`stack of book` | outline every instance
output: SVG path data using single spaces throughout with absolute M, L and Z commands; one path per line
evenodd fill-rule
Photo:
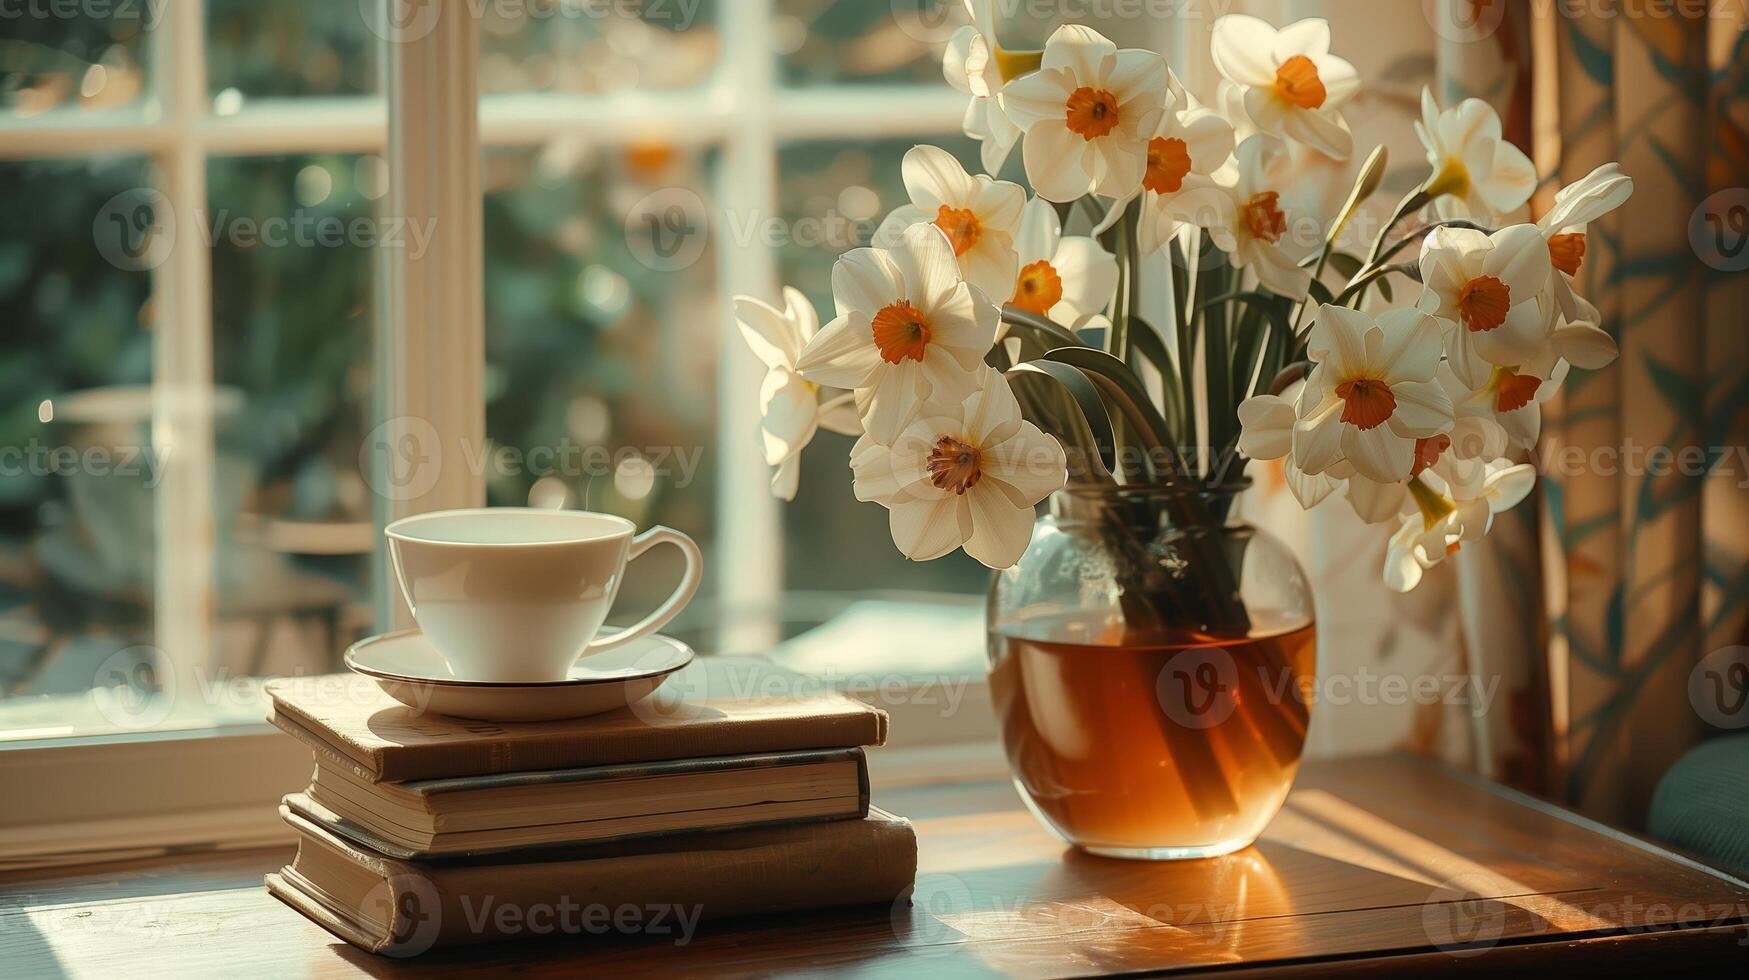
M 391 700 L 364 677 L 281 679 L 268 684 L 272 723 L 310 746 L 316 761 L 310 786 L 284 799 L 280 814 L 299 834 L 293 863 L 266 878 L 270 893 L 346 941 L 373 952 L 410 955 L 437 946 L 561 932 L 627 932 L 672 935 L 711 918 L 893 901 L 912 887 L 917 845 L 910 822 L 870 805 L 864 748 L 885 740 L 886 714 L 762 661 L 702 657 L 668 683 L 705 693 L 665 707 L 641 706 L 578 720 L 516 724 L 472 721 L 417 711 Z

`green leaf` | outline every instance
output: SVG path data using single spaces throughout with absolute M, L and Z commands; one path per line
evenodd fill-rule
M 1103 481 L 1110 481 L 1115 463 L 1116 436 L 1106 406 L 1094 384 L 1077 368 L 1045 360 L 1035 360 L 1018 365 L 1006 373 L 1020 385 L 1029 377 L 1048 379 L 1068 394 L 1075 411 L 1065 421 L 1075 432 L 1075 442 L 1092 451 L 1083 453 L 1092 476 Z
M 1098 389 L 1109 411 L 1115 408 L 1147 453 L 1147 460 L 1157 476 L 1170 482 L 1173 474 L 1160 472 L 1153 464 L 1164 459 L 1182 471 L 1170 430 L 1134 373 L 1118 359 L 1101 351 L 1075 345 L 1046 352 L 1041 361 L 1067 365 L 1081 371 Z
M 1163 403 L 1159 408 L 1173 434 L 1173 442 L 1180 445 L 1189 437 L 1185 427 L 1184 396 L 1176 368 L 1160 334 L 1142 318 L 1134 318 L 1129 342 L 1132 349 L 1155 368 L 1162 378 Z
M 1364 266 L 1363 260 L 1350 253 L 1339 251 L 1331 251 L 1327 261 L 1328 266 L 1339 274 L 1345 281 L 1354 278 Z

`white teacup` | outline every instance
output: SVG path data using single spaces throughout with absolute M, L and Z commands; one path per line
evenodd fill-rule
M 520 683 L 564 680 L 577 658 L 606 650 L 655 632 L 676 616 L 695 595 L 702 573 L 702 558 L 696 543 L 684 533 L 660 526 L 636 535 L 633 523 L 617 516 L 583 511 L 524 508 L 478 508 L 435 512 L 398 519 L 385 529 L 393 567 L 408 607 L 426 635 L 460 680 Z M 634 626 L 596 638 L 620 588 L 629 561 L 663 542 L 678 547 L 687 563 L 680 586 L 655 611 Z

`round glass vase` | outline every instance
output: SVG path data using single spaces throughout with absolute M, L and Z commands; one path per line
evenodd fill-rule
M 1064 840 L 1096 855 L 1154 860 L 1210 857 L 1251 845 L 1280 808 L 1293 780 L 1305 741 L 1315 664 L 1313 603 L 1306 575 L 1283 543 L 1234 516 L 1237 487 L 1215 490 L 1149 486 L 1069 487 L 1053 495 L 1020 562 L 996 575 L 988 605 L 990 686 L 1015 784 L 1037 817 Z

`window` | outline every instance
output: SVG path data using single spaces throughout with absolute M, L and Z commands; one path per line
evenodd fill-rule
M 397 3 L 388 22 L 374 3 L 309 5 L 286 0 L 167 0 L 153 4 L 35 6 L 7 19 L 0 78 L 0 528 L 0 783 L 49 778 L 45 801 L 149 743 L 151 766 L 176 766 L 169 742 L 198 742 L 204 767 L 228 744 L 268 753 L 253 677 L 336 669 L 344 644 L 386 622 L 390 608 L 378 547 L 380 522 L 406 501 L 379 481 L 401 461 L 379 427 L 392 409 L 425 399 L 422 419 L 462 450 L 464 475 L 419 502 L 588 506 L 692 532 L 716 562 L 679 632 L 711 650 L 755 651 L 856 607 L 854 592 L 891 584 L 910 593 L 869 597 L 876 618 L 925 600 L 976 670 L 984 570 L 964 560 L 909 566 L 892 550 L 881 511 L 852 501 L 838 444 L 818 447 L 799 502 L 780 510 L 755 450 L 757 370 L 727 321 L 731 293 L 774 295 L 781 280 L 805 285 L 822 304 L 831 258 L 865 238 L 902 195 L 896 160 L 915 141 L 939 142 L 971 162 L 976 148 L 958 135 L 964 101 L 940 80 L 939 53 L 953 27 L 934 6 L 835 0 L 644 0 L 640 4 L 492 3 L 466 5 L 478 18 L 427 19 L 436 6 Z M 394 261 L 425 261 L 425 282 L 462 275 L 430 225 L 397 207 L 390 117 L 410 103 L 464 117 L 474 98 L 393 74 L 447 43 L 477 76 L 483 346 L 431 349 L 451 337 L 395 313 L 409 283 Z M 476 380 L 485 417 L 470 431 L 468 399 L 427 393 L 433 370 Z M 468 167 L 448 163 L 423 171 L 420 201 L 469 185 Z M 261 789 L 230 786 L 238 811 L 270 809 Z M 40 753 L 59 749 L 77 766 L 42 766 Z M 439 126 L 420 138 L 451 139 L 472 129 Z M 639 569 L 655 595 L 669 570 Z

